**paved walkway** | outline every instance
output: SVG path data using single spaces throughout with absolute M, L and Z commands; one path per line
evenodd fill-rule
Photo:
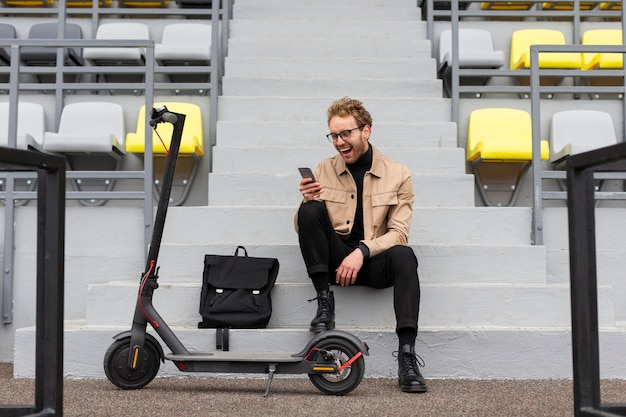
M 263 378 L 248 379 L 201 377 L 196 375 L 177 378 L 158 378 L 141 390 L 127 391 L 118 389 L 106 380 L 100 379 L 77 380 L 67 378 L 64 384 L 64 417 L 117 417 L 121 416 L 144 417 L 277 416 L 313 416 L 317 417 L 370 416 L 497 417 L 519 416 L 530 417 L 573 416 L 572 380 L 560 380 L 430 380 L 428 394 L 405 394 L 400 392 L 394 379 L 365 379 L 350 395 L 339 397 L 322 395 L 307 379 L 275 376 L 270 397 L 263 397 L 265 382 Z M 11 364 L 0 364 L 0 404 L 34 404 L 34 379 L 13 379 Z M 602 388 L 602 403 L 626 403 L 626 381 L 604 381 Z

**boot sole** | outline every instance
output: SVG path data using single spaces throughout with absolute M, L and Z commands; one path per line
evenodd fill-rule
M 428 391 L 427 386 L 404 386 L 399 384 L 399 386 L 402 392 L 411 393 L 424 393 Z
M 322 325 L 320 326 L 311 326 L 310 329 L 311 332 L 318 333 L 328 330 L 331 330 L 335 328 L 334 322 L 331 326 Z

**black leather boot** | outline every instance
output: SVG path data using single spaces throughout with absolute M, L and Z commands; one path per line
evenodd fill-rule
M 310 325 L 310 331 L 315 332 L 321 332 L 327 330 L 335 329 L 334 296 L 332 291 L 321 290 L 316 298 L 318 303 L 318 307 L 316 315 Z
M 419 370 L 420 363 L 418 361 L 418 356 L 416 355 L 414 347 L 408 344 L 404 344 L 398 354 L 398 363 L 399 367 L 398 372 L 400 389 L 404 392 L 415 393 L 427 392 L 427 385 L 425 380 Z

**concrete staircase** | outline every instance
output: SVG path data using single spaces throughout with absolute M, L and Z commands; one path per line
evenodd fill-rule
M 500 378 L 542 378 L 571 376 L 569 292 L 567 284 L 547 282 L 546 248 L 529 244 L 531 209 L 474 207 L 474 177 L 465 173 L 464 150 L 457 147 L 456 126 L 450 122 L 450 102 L 442 97 L 423 21 L 414 0 L 236 0 L 218 120 L 217 144 L 213 151 L 213 171 L 209 176 L 209 202 L 207 207 L 170 207 L 160 258 L 160 288 L 155 294 L 155 306 L 190 349 L 213 350 L 214 331 L 196 329 L 204 253 L 232 254 L 237 245 L 245 245 L 250 255 L 278 257 L 281 267 L 273 295 L 274 313 L 268 329 L 232 331 L 231 350 L 298 351 L 310 337 L 308 326 L 317 305 L 306 301 L 315 296 L 299 253 L 292 219 L 300 200 L 298 166 L 312 166 L 335 152 L 324 136 L 327 132 L 325 111 L 332 100 L 345 96 L 361 99 L 374 117 L 372 143 L 390 156 L 406 164 L 414 175 L 416 199 L 410 243 L 418 254 L 422 294 L 418 351 L 426 360 L 425 377 Z M 78 377 L 104 377 L 101 358 L 116 332 L 129 328 L 136 295 L 138 275 L 124 274 L 115 279 L 90 284 L 83 321 L 66 328 L 66 374 Z M 391 290 L 377 291 L 365 288 L 337 288 L 337 327 L 354 332 L 372 348 L 366 360 L 367 377 L 392 377 L 398 368 L 391 353 L 397 349 Z M 33 328 L 16 331 L 15 372 L 17 376 L 34 376 L 32 355 Z M 600 313 L 601 326 L 615 327 L 609 287 L 600 287 L 600 296 L 607 301 Z M 162 369 L 162 375 L 180 375 L 169 362 Z

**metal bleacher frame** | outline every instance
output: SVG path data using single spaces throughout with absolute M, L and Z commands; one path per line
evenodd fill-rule
M 590 10 L 581 10 L 580 6 L 581 0 L 572 1 L 573 6 L 571 10 L 542 10 L 541 5 L 546 1 L 540 0 L 511 0 L 506 3 L 531 3 L 535 5 L 527 10 L 480 10 L 480 0 L 463 1 L 464 7 L 459 7 L 459 0 L 446 1 L 432 0 L 418 0 L 418 6 L 426 9 L 421 13 L 427 19 L 427 34 L 432 46 L 431 50 L 434 58 L 436 53 L 434 28 L 435 20 L 448 21 L 452 32 L 451 77 L 451 118 L 458 126 L 460 118 L 460 104 L 461 96 L 481 96 L 486 93 L 527 95 L 530 99 L 533 136 L 533 153 L 531 173 L 533 193 L 531 243 L 535 245 L 543 245 L 543 200 L 567 200 L 567 191 L 542 191 L 542 179 L 566 179 L 566 172 L 553 170 L 546 171 L 542 169 L 540 154 L 541 127 L 540 122 L 541 93 L 549 94 L 568 93 L 576 95 L 594 93 L 620 94 L 626 98 L 626 86 L 587 86 L 577 83 L 573 85 L 543 86 L 539 84 L 540 76 L 554 76 L 578 79 L 585 77 L 623 77 L 626 85 L 626 69 L 606 70 L 538 69 L 538 52 L 601 52 L 626 53 L 626 47 L 602 45 L 595 46 L 575 44 L 563 46 L 551 45 L 536 45 L 531 47 L 531 68 L 519 70 L 499 69 L 473 69 L 459 68 L 458 38 L 460 21 L 465 17 L 490 19 L 507 18 L 570 19 L 573 25 L 573 39 L 581 39 L 581 21 L 588 17 L 621 19 L 622 33 L 626 41 L 626 10 L 599 10 L 600 0 L 592 0 L 599 5 Z M 483 77 L 529 77 L 530 81 L 529 86 L 511 85 L 460 85 L 460 76 Z M 598 200 L 626 200 L 626 192 L 607 192 L 597 191 L 594 196 Z M 596 174 L 596 179 L 626 179 L 624 172 L 602 172 Z M 621 126 L 622 137 L 626 137 L 626 105 L 622 99 L 623 122 Z M 478 9 L 467 6 L 472 4 L 478 4 Z M 445 7 L 437 7 L 435 3 L 445 4 Z M 467 101 L 475 98 L 462 98 Z
M 98 2 L 93 2 L 93 8 L 66 8 L 64 0 L 59 0 L 58 7 L 30 8 L 0 7 L 0 14 L 34 14 L 58 17 L 59 35 L 57 40 L 8 39 L 0 41 L 0 47 L 10 47 L 12 57 L 10 67 L 0 67 L 0 73 L 8 73 L 9 124 L 8 129 L 9 147 L 15 147 L 17 139 L 17 107 L 21 91 L 45 91 L 55 96 L 55 122 L 58 126 L 66 92 L 96 90 L 136 90 L 144 94 L 146 109 L 151 109 L 156 90 L 201 90 L 209 94 L 210 111 L 209 118 L 209 144 L 215 145 L 218 97 L 221 92 L 221 80 L 227 48 L 229 24 L 232 13 L 232 0 L 213 1 L 210 9 L 140 8 L 136 9 L 107 7 L 98 7 Z M 221 40 L 211 42 L 211 61 L 209 66 L 161 67 L 155 65 L 154 40 L 127 40 L 63 39 L 66 17 L 70 14 L 82 14 L 91 13 L 94 24 L 94 33 L 101 15 L 153 15 L 210 16 L 212 27 L 211 38 Z M 153 167 L 152 130 L 149 125 L 150 113 L 146 111 L 145 148 L 143 170 L 131 171 L 67 171 L 66 179 L 143 179 L 143 188 L 135 191 L 66 191 L 66 200 L 100 199 L 105 200 L 143 200 L 145 252 L 147 256 L 153 224 Z M 5 204 L 2 315 L 2 324 L 12 323 L 13 270 L 14 246 L 14 222 L 16 202 L 37 199 L 37 191 L 16 191 L 15 180 L 37 179 L 34 172 L 0 172 L 0 178 L 4 179 L 4 189 L 0 191 L 0 198 Z M 145 48 L 145 66 L 136 67 L 67 66 L 62 58 L 64 47 L 114 47 Z M 94 74 L 103 71 L 110 73 L 146 73 L 143 83 L 64 82 L 63 74 Z M 19 58 L 21 49 L 29 46 L 57 48 L 57 65 L 53 67 L 28 67 L 22 64 Z M 155 74 L 173 72 L 184 74 L 210 73 L 209 81 L 203 83 L 155 82 Z M 25 83 L 20 80 L 20 74 L 56 74 L 56 84 Z M 7 83 L 0 84 L 0 89 L 7 90 Z

